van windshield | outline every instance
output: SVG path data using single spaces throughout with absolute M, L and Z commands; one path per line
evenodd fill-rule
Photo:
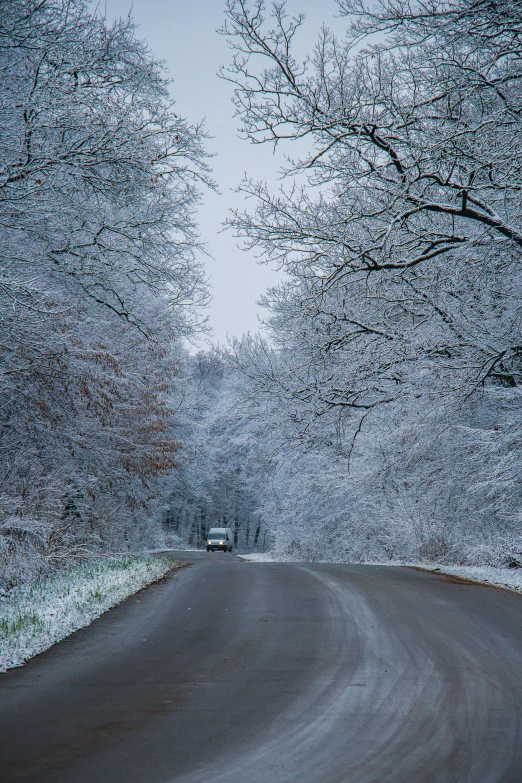
M 220 534 L 212 533 L 208 535 L 209 540 L 223 540 L 226 538 L 226 534 Z

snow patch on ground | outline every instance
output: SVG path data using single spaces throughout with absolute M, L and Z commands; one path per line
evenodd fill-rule
M 434 566 L 423 564 L 414 564 L 430 572 L 445 574 L 459 577 L 475 581 L 522 592 L 522 569 L 513 569 L 482 566 L 452 566 L 446 565 Z
M 0 596 L 0 672 L 21 665 L 30 658 L 42 652 L 80 628 L 86 626 L 109 609 L 163 576 L 173 568 L 181 567 L 182 563 L 171 554 L 161 553 L 142 556 L 130 555 L 99 559 L 82 563 L 65 571 L 38 580 L 34 583 L 13 589 Z
M 251 562 L 283 562 L 282 560 L 268 553 L 252 553 L 248 554 L 244 554 L 238 555 L 240 559 Z
M 453 576 L 475 582 L 516 591 L 522 592 L 522 569 L 514 568 L 515 569 L 487 566 L 470 566 L 404 561 L 365 563 L 369 565 L 374 565 L 394 567 L 405 567 L 419 569 L 432 573 Z

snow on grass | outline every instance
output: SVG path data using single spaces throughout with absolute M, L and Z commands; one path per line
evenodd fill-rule
M 183 564 L 172 555 L 166 552 L 141 556 L 129 555 L 99 559 L 82 563 L 52 576 L 42 578 L 31 584 L 12 589 L 0 597 L 0 673 L 19 665 L 35 655 L 39 654 L 78 629 L 88 625 L 105 612 L 139 590 L 164 576 L 168 571 Z
M 374 565 L 394 567 L 405 567 L 418 569 L 432 573 L 453 576 L 466 580 L 479 583 L 512 590 L 522 592 L 522 569 L 516 568 L 485 566 L 471 566 L 442 564 L 413 561 L 381 561 L 365 563 L 369 565 Z
M 433 573 L 458 577 L 462 579 L 512 590 L 522 592 L 522 569 L 502 567 L 453 565 L 411 561 L 380 561 L 366 564 L 394 567 L 405 567 L 417 569 Z
M 458 577 L 469 580 L 522 592 L 522 569 L 516 569 L 482 566 L 456 566 L 446 565 L 434 566 L 423 564 L 415 564 L 430 572 L 445 574 Z

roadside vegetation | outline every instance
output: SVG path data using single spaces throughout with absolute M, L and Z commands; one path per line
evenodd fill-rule
M 176 467 L 180 445 L 175 434 L 176 417 L 172 389 L 184 352 L 183 343 L 204 328 L 203 308 L 208 298 L 195 219 L 201 187 L 211 187 L 202 126 L 184 119 L 174 107 L 165 71 L 138 37 L 131 17 L 109 22 L 98 8 L 84 0 L 16 0 L 0 3 L 0 471 L 0 589 L 16 586 L 96 553 L 154 548 L 162 541 L 157 499 L 164 495 L 164 482 Z
M 444 0 L 437 2 L 338 0 L 339 16 L 319 32 L 314 49 L 304 58 L 298 46 L 304 15 L 287 13 L 285 3 L 228 0 L 224 32 L 232 49 L 232 60 L 222 75 L 232 83 L 237 114 L 244 138 L 255 144 L 275 144 L 288 155 L 277 192 L 247 177 L 240 185 L 248 208 L 231 216 L 230 228 L 267 263 L 278 264 L 286 277 L 263 298 L 268 339 L 255 335 L 236 340 L 222 357 L 236 390 L 231 425 L 239 449 L 249 448 L 247 465 L 264 466 L 264 481 L 257 474 L 250 486 L 260 486 L 256 505 L 272 534 L 274 551 L 299 558 L 361 561 L 398 560 L 520 567 L 522 563 L 521 469 L 522 299 L 522 67 L 522 3 L 518 0 Z
M 109 609 L 150 584 L 160 579 L 173 569 L 181 567 L 181 563 L 168 553 L 161 553 L 140 556 L 130 555 L 101 558 L 75 565 L 51 576 L 43 577 L 29 584 L 17 587 L 0 596 L 0 672 L 21 665 L 28 659 L 42 652 L 80 628 L 84 627 Z
M 299 40 L 306 18 L 287 10 L 287 4 L 257 0 L 227 0 L 224 32 L 233 53 L 221 75 L 231 83 L 238 121 L 245 143 L 276 145 L 288 155 L 277 191 L 247 177 L 239 184 L 247 208 L 230 216 L 230 229 L 266 263 L 277 265 L 286 277 L 264 296 L 266 335 L 247 335 L 206 360 L 207 408 L 200 406 L 200 422 L 192 431 L 195 445 L 204 432 L 206 470 L 190 484 L 197 502 L 187 506 L 187 496 L 173 498 L 172 523 L 193 536 L 205 521 L 221 457 L 226 454 L 236 492 L 226 510 L 243 525 L 238 500 L 248 501 L 264 538 L 276 556 L 310 560 L 429 562 L 517 569 L 522 567 L 522 517 L 520 483 L 522 467 L 522 201 L 522 3 L 518 0 L 442 0 L 438 2 L 338 0 L 338 17 L 319 32 L 314 49 L 303 57 Z M 201 367 L 195 367 L 196 384 L 201 390 Z

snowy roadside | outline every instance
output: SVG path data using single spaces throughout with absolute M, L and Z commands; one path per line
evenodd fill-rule
M 522 569 L 514 569 L 483 566 L 462 566 L 440 565 L 428 565 L 424 563 L 404 563 L 410 567 L 414 567 L 434 573 L 454 576 L 463 579 L 522 592 Z
M 423 562 L 413 562 L 371 562 L 366 565 L 374 565 L 395 567 L 399 566 L 419 569 L 438 574 L 444 574 L 475 582 L 522 592 L 522 569 L 516 569 L 482 566 L 466 566 L 430 564 Z M 292 562 L 288 557 L 277 557 L 269 553 L 253 553 L 239 556 L 241 559 L 252 562 Z
M 111 608 L 148 585 L 160 579 L 170 570 L 181 567 L 182 563 L 169 553 L 141 555 L 128 555 L 99 559 L 83 563 L 52 576 L 42 578 L 31 584 L 10 590 L 4 595 L 0 595 L 0 673 L 20 665 L 32 657 L 42 652 L 80 628 L 88 625 L 95 619 Z

